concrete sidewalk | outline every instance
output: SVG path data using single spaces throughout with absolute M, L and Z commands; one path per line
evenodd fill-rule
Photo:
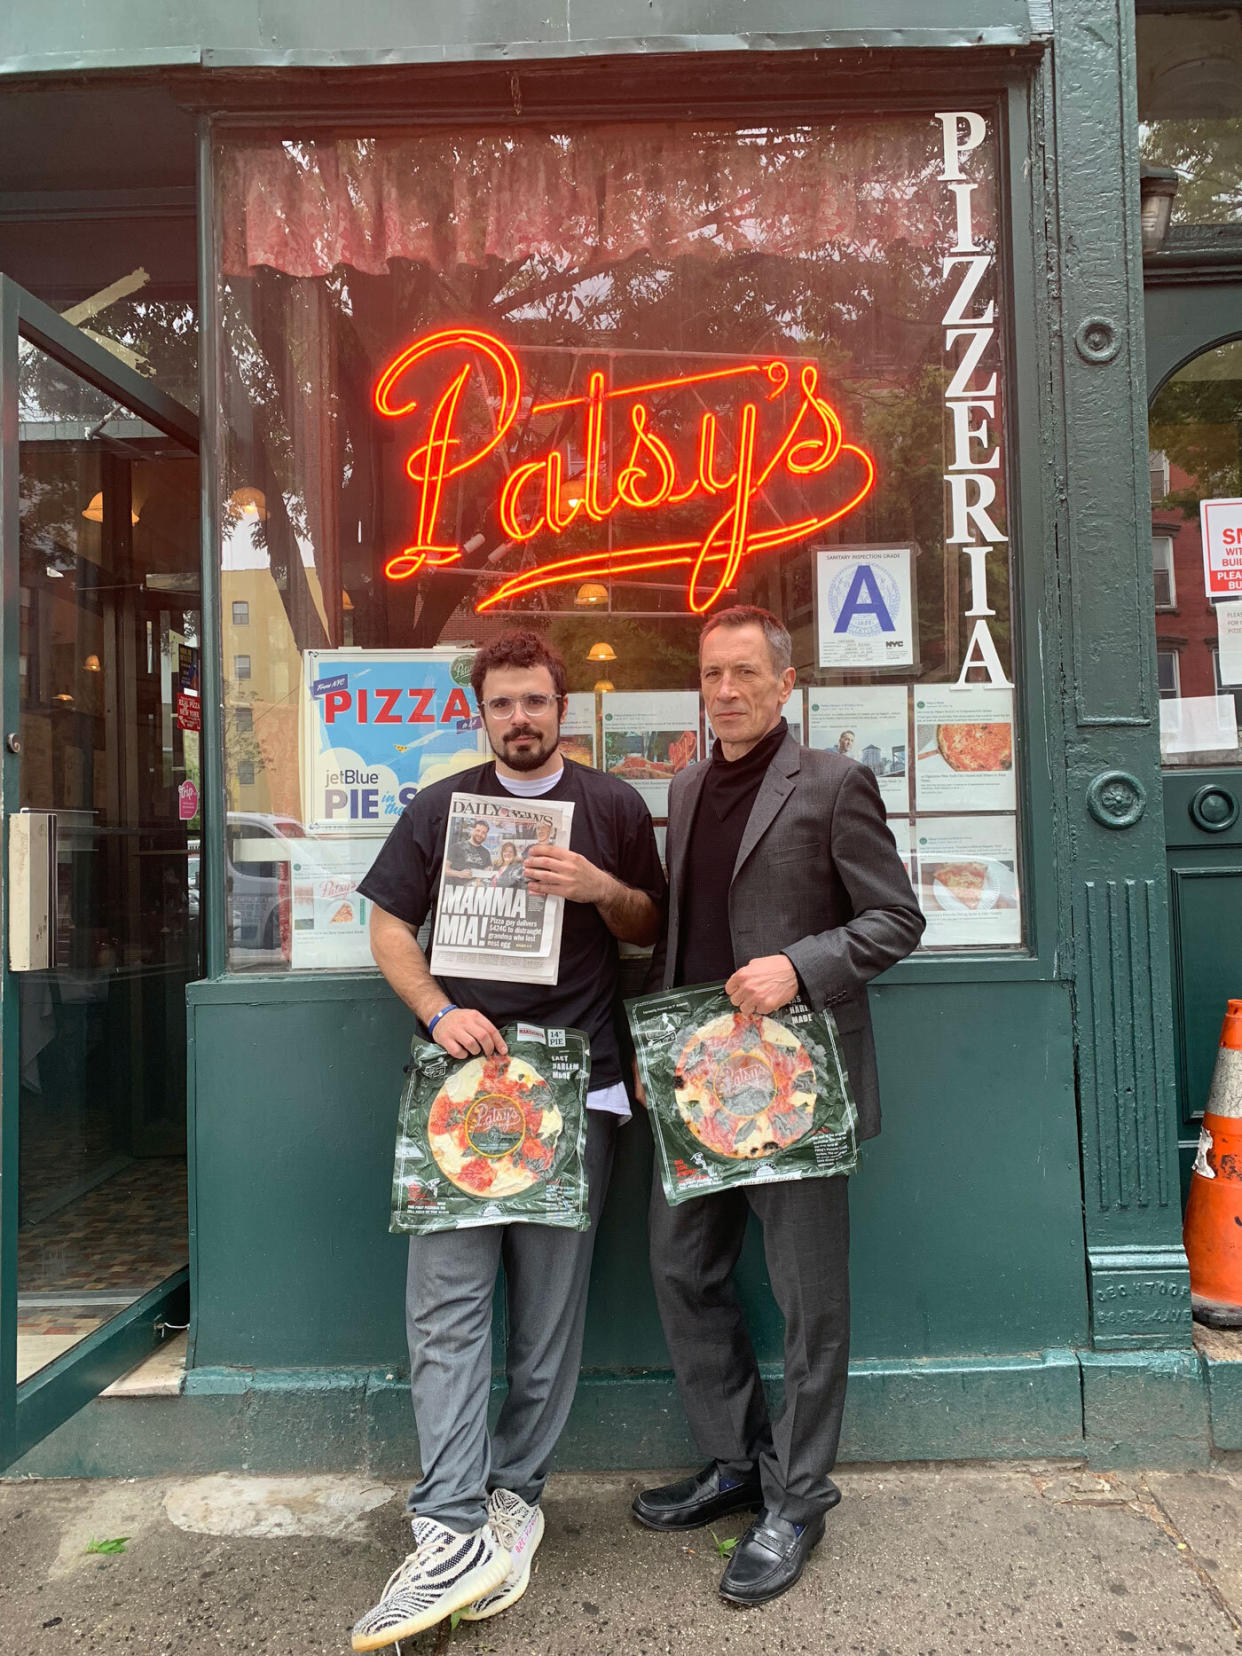
M 1207 1472 L 1102 1474 L 1065 1463 L 845 1468 L 839 1477 L 845 1496 L 802 1582 L 787 1596 L 756 1612 L 731 1609 L 715 1593 L 722 1564 L 708 1531 L 673 1538 L 642 1531 L 627 1515 L 632 1492 L 654 1478 L 628 1474 L 554 1477 L 546 1495 L 547 1530 L 529 1593 L 514 1609 L 487 1623 L 438 1629 L 404 1645 L 405 1656 L 578 1656 L 582 1652 L 691 1656 L 836 1652 L 883 1656 L 991 1656 L 996 1653 L 1095 1652 L 1237 1653 L 1242 1647 L 1242 1459 Z M 347 1652 L 349 1623 L 372 1602 L 408 1541 L 400 1490 L 350 1477 L 274 1478 L 219 1476 L 126 1483 L 12 1482 L 0 1483 L 0 1650 L 7 1656 L 57 1656 L 58 1652 L 190 1656 L 256 1651 L 302 1656 Z M 98 1555 L 87 1544 L 128 1536 L 124 1554 Z M 745 1518 L 718 1525 L 720 1539 L 742 1533 Z

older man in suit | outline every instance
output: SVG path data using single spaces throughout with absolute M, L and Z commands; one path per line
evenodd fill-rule
M 831 1008 L 841 1036 L 864 1139 L 879 1131 L 879 1100 L 866 983 L 915 948 L 925 924 L 889 831 L 874 774 L 851 758 L 798 746 L 781 713 L 795 683 L 789 634 L 769 611 L 740 605 L 711 617 L 700 636 L 700 685 L 717 740 L 709 762 L 680 772 L 670 790 L 668 844 L 671 896 L 666 947 L 653 964 L 653 979 L 663 987 L 722 979 L 733 1004 L 745 1013 L 773 1013 L 800 992 L 813 1008 Z M 640 1493 L 632 1511 L 650 1529 L 693 1529 L 734 1511 L 759 1509 L 758 1516 L 732 1554 L 719 1587 L 723 1597 L 742 1606 L 763 1603 L 794 1585 L 840 1494 L 832 1479 L 847 1378 L 849 1322 L 847 1180 L 839 1177 L 747 1186 L 669 1207 L 656 1177 L 651 1206 L 651 1262 L 660 1314 L 691 1429 L 709 1464 L 691 1478 Z M 772 1422 L 732 1278 L 750 1211 L 761 1223 L 772 1290 L 785 1321 L 784 1403 Z

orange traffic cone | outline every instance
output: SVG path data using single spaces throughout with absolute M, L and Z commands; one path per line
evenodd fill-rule
M 1184 1223 L 1184 1244 L 1189 1260 L 1193 1316 L 1213 1327 L 1242 1327 L 1242 1000 L 1231 999 L 1225 1016 L 1218 1055 L 1196 1155 Z

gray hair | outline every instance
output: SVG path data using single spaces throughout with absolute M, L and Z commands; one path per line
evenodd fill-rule
M 763 608 L 752 605 L 736 605 L 724 609 L 711 616 L 704 624 L 699 639 L 700 655 L 703 641 L 710 633 L 720 627 L 736 628 L 755 624 L 761 628 L 768 648 L 774 672 L 779 676 L 792 665 L 792 641 L 789 632 L 774 614 Z

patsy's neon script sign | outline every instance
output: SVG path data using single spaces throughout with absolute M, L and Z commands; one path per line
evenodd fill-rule
M 508 458 L 525 447 L 518 414 L 562 431 L 572 421 L 572 451 L 581 457 L 571 471 L 560 445 L 510 465 L 495 506 L 502 532 L 512 544 L 531 543 L 541 562 L 503 579 L 475 604 L 482 612 L 544 586 L 682 567 L 687 571 L 687 608 L 703 614 L 732 586 L 745 559 L 807 538 L 848 514 L 870 493 L 875 479 L 874 463 L 862 448 L 844 440 L 840 417 L 821 394 L 815 364 L 770 358 L 644 383 L 611 385 L 602 369 L 589 373 L 583 394 L 535 404 L 525 392 L 520 362 L 508 344 L 484 330 L 457 327 L 420 337 L 386 367 L 375 389 L 375 406 L 388 419 L 418 418 L 419 441 L 406 458 L 406 472 L 418 491 L 413 539 L 384 565 L 387 577 L 397 582 L 460 560 L 463 549 L 446 537 L 446 485 L 499 451 Z M 409 374 L 441 358 L 445 375 L 423 404 L 409 394 Z M 799 482 L 799 515 L 781 522 L 768 496 L 785 479 Z M 463 395 L 476 374 L 490 415 L 486 429 L 467 419 Z M 664 531 L 683 538 L 644 539 L 643 516 L 664 510 Z M 608 530 L 599 547 L 577 550 L 590 526 Z M 555 557 L 556 543 L 573 532 L 574 555 Z M 846 481 L 830 489 L 819 482 L 839 466 Z M 678 434 L 674 453 L 669 415 Z M 818 490 L 831 497 L 815 507 Z

